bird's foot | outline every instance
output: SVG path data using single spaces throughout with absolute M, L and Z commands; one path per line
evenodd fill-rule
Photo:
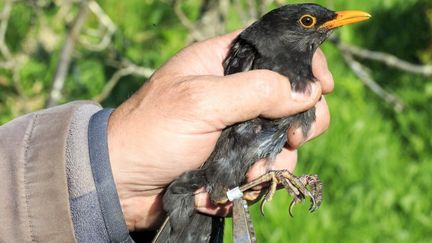
M 292 217 L 292 208 L 297 204 L 303 201 L 306 197 L 310 197 L 311 203 L 310 212 L 312 212 L 319 208 L 322 200 L 322 184 L 319 179 L 317 175 L 305 175 L 298 177 L 294 175 L 287 170 L 274 170 L 268 172 L 260 177 L 240 187 L 241 192 L 244 192 L 256 186 L 266 182 L 270 182 L 270 185 L 265 193 L 264 199 L 262 201 L 260 207 L 262 215 L 264 206 L 267 202 L 271 201 L 276 190 L 278 184 L 281 184 L 288 192 L 294 198 L 290 204 L 289 209 L 289 213 Z

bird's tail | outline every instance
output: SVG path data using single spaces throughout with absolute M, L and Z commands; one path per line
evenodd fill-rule
M 155 242 L 159 243 L 166 242 L 174 243 L 181 242 L 189 243 L 190 242 L 222 242 L 223 238 L 223 233 L 224 219 L 219 217 L 214 217 L 198 213 L 195 209 L 194 191 L 205 185 L 205 178 L 204 173 L 200 170 L 185 172 L 170 185 L 167 189 L 163 197 L 164 210 L 168 213 L 168 217 L 160 231 Z

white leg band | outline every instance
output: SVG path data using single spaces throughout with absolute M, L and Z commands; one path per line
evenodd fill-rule
M 229 201 L 232 201 L 236 199 L 242 198 L 243 194 L 239 187 L 236 187 L 228 191 L 227 192 L 226 194 Z

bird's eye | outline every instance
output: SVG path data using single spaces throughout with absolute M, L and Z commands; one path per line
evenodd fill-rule
M 305 15 L 301 17 L 299 21 L 302 26 L 306 28 L 312 28 L 316 23 L 316 18 L 310 15 Z

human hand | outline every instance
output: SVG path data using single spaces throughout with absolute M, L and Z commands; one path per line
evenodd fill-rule
M 112 169 L 125 219 L 129 230 L 148 229 L 156 226 L 163 215 L 161 199 L 161 192 L 167 185 L 183 172 L 200 167 L 210 155 L 223 129 L 228 126 L 260 116 L 271 118 L 280 118 L 301 112 L 316 106 L 316 121 L 306 139 L 298 132 L 288 131 L 289 143 L 272 164 L 273 169 L 285 169 L 294 170 L 297 159 L 296 148 L 305 142 L 319 135 L 329 126 L 329 114 L 325 99 L 319 97 L 333 89 L 333 79 L 327 68 L 326 59 L 319 49 L 313 58 L 313 73 L 320 82 L 314 85 L 309 95 L 292 93 L 289 81 L 277 73 L 266 70 L 257 70 L 224 76 L 222 64 L 232 41 L 239 32 L 234 32 L 230 34 L 194 44 L 178 53 L 159 69 L 141 89 L 113 112 L 109 120 L 108 143 Z M 210 204 L 207 193 L 198 193 L 195 200 L 198 211 L 213 214 L 220 209 Z M 254 178 L 266 172 L 268 168 L 264 161 L 258 161 L 248 173 L 248 179 Z

